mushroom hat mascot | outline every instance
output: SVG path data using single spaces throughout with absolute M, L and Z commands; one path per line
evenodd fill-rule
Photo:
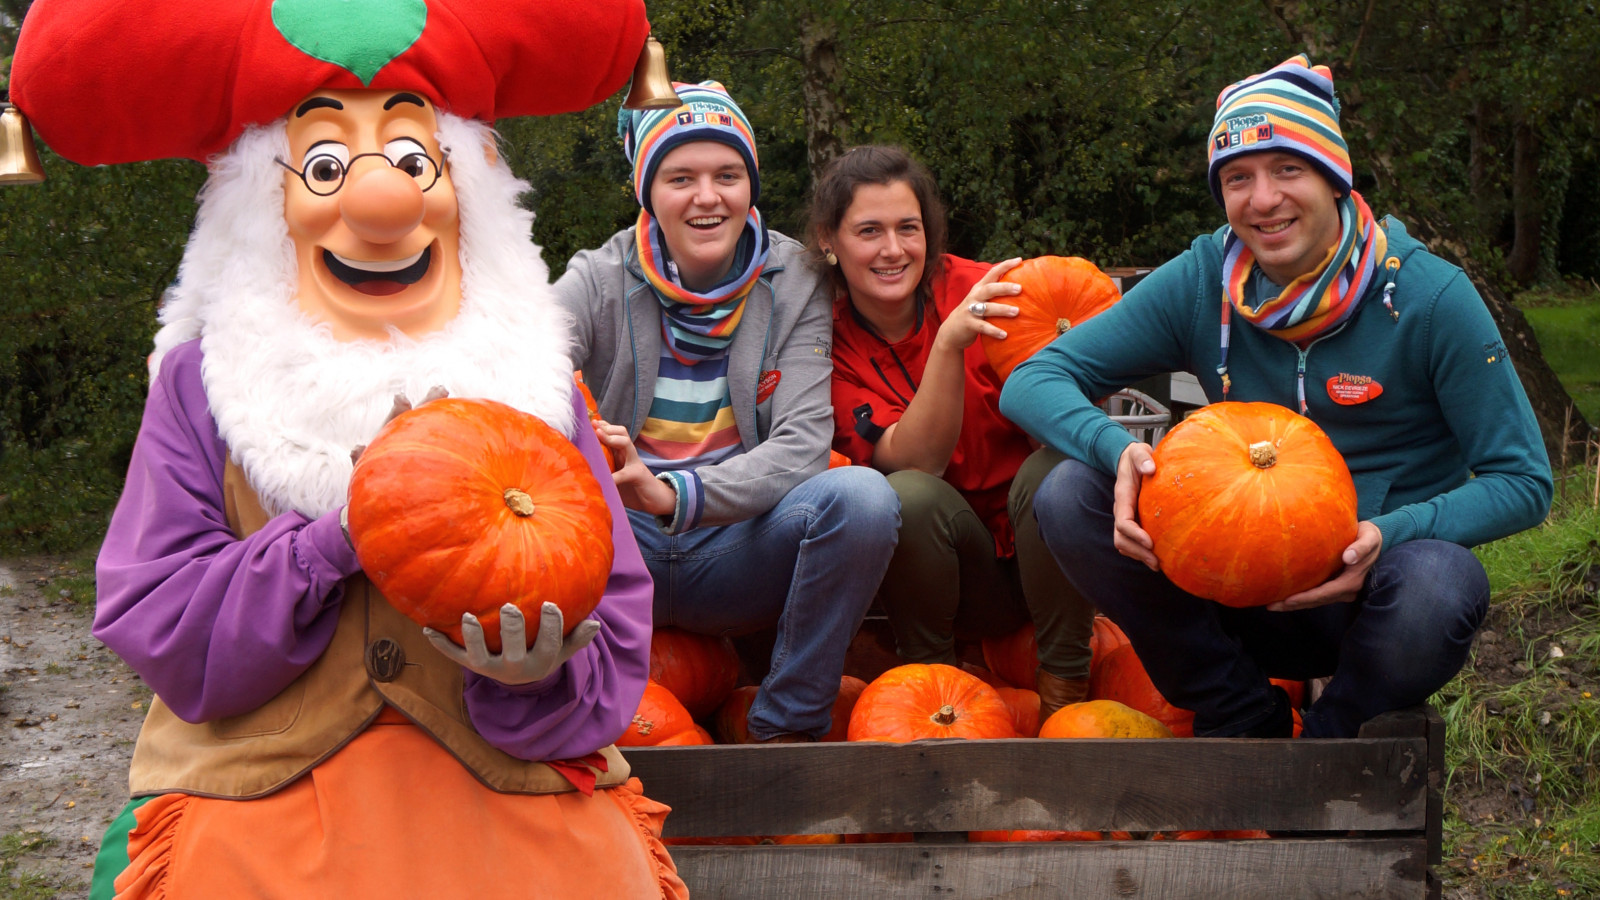
M 667 808 L 645 798 L 612 744 L 635 712 L 647 678 L 652 586 L 573 380 L 567 332 L 517 198 L 527 189 L 498 158 L 491 124 L 497 117 L 575 111 L 601 102 L 624 84 L 649 32 L 639 0 L 348 0 L 231 0 L 215 3 L 36 0 L 22 27 L 12 73 L 12 98 L 57 153 L 83 165 L 184 157 L 205 161 L 210 173 L 151 359 L 152 381 L 127 480 L 99 558 L 94 635 L 124 658 L 157 694 L 132 755 L 129 803 L 105 835 L 91 897 L 654 897 L 687 893 L 658 837 Z M 469 616 L 456 643 L 401 616 L 364 575 L 344 525 L 354 455 L 394 413 L 441 386 L 453 398 L 492 399 L 543 421 L 597 482 L 610 516 L 614 556 L 593 613 L 567 624 L 554 604 L 498 608 L 502 648 Z

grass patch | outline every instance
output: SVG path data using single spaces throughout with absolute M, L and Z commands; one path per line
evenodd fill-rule
M 52 880 L 33 873 L 19 871 L 20 860 L 28 856 L 40 852 L 53 844 L 54 840 L 37 831 L 17 831 L 0 836 L 0 900 L 46 900 L 59 896 L 59 886 Z
M 1494 588 L 1491 614 L 1467 667 L 1432 700 L 1447 722 L 1445 869 L 1448 885 L 1475 890 L 1475 896 L 1514 899 L 1600 896 L 1600 541 L 1600 512 L 1590 504 L 1596 471 L 1573 469 L 1566 480 L 1574 488 L 1559 495 L 1549 520 L 1538 528 L 1477 548 Z
M 95 573 L 95 563 L 99 547 L 97 541 L 93 546 L 84 548 L 66 557 L 55 565 L 49 577 L 49 584 L 43 589 L 48 599 L 67 599 L 80 608 L 93 609 L 97 597 Z M 63 591 L 67 592 L 66 597 L 61 596 Z
M 1600 425 L 1600 354 L 1594 351 L 1600 344 L 1600 289 L 1585 283 L 1526 292 L 1518 296 L 1516 301 L 1531 324 L 1546 359 L 1591 425 Z

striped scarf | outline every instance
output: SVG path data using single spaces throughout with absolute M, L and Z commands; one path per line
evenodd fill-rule
M 1351 191 L 1339 200 L 1341 227 L 1340 238 L 1320 267 L 1295 279 L 1276 297 L 1251 308 L 1251 277 L 1255 264 L 1253 253 L 1230 227 L 1225 237 L 1222 276 L 1224 299 L 1221 320 L 1221 356 L 1218 370 L 1226 400 L 1231 383 L 1227 373 L 1230 319 L 1234 314 L 1279 338 L 1302 346 L 1343 325 L 1355 312 L 1376 275 L 1378 263 L 1387 254 L 1387 238 L 1358 192 Z M 1301 413 L 1307 409 L 1302 385 L 1300 393 Z
M 663 308 L 663 336 L 665 345 L 674 358 L 688 366 L 717 354 L 728 346 L 742 317 L 744 300 L 762 273 L 769 250 L 769 238 L 758 211 L 751 206 L 735 255 L 732 269 L 724 280 L 707 292 L 694 292 L 682 286 L 668 272 L 670 255 L 658 223 L 647 210 L 641 209 L 635 231 L 641 269 Z

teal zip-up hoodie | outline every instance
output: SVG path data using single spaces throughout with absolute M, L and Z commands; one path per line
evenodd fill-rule
M 1463 271 L 1431 254 L 1391 216 L 1382 222 L 1388 237 L 1388 256 L 1399 260 L 1389 309 L 1381 299 L 1388 279 L 1384 261 L 1358 311 L 1345 325 L 1302 350 L 1233 315 L 1230 328 L 1229 400 L 1270 402 L 1298 411 L 1297 371 L 1303 361 L 1308 416 L 1324 430 L 1346 459 L 1358 491 L 1358 518 L 1374 522 L 1387 548 L 1412 539 L 1434 538 L 1470 547 L 1538 525 L 1548 513 L 1553 490 L 1551 471 L 1536 420 L 1489 311 Z M 1151 375 L 1184 370 L 1196 376 L 1210 402 L 1223 400 L 1219 375 L 1224 229 L 1196 238 L 1190 249 L 1143 279 L 1114 307 L 1068 332 L 1014 370 L 1001 395 L 1001 411 L 1036 438 L 1111 475 L 1132 436 L 1090 402 Z

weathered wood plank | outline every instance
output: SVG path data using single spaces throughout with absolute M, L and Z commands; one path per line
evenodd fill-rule
M 673 807 L 665 832 L 673 837 L 751 834 L 917 832 L 1017 829 L 1153 831 L 1263 829 L 1277 831 L 1423 831 L 1427 810 L 1429 742 L 1418 738 L 1274 741 L 1222 739 L 1124 740 L 1024 740 L 647 748 L 625 750 L 648 795 Z
M 732 847 L 674 847 L 672 855 L 695 900 L 780 900 L 825 896 L 832 900 L 894 900 L 944 895 L 965 898 L 1073 898 L 1077 900 L 1254 900 L 1380 898 L 1419 900 L 1425 896 L 1425 842 L 1420 835 L 1414 838 L 1227 841 L 1126 841 L 1073 843 L 940 845 L 916 844 Z

